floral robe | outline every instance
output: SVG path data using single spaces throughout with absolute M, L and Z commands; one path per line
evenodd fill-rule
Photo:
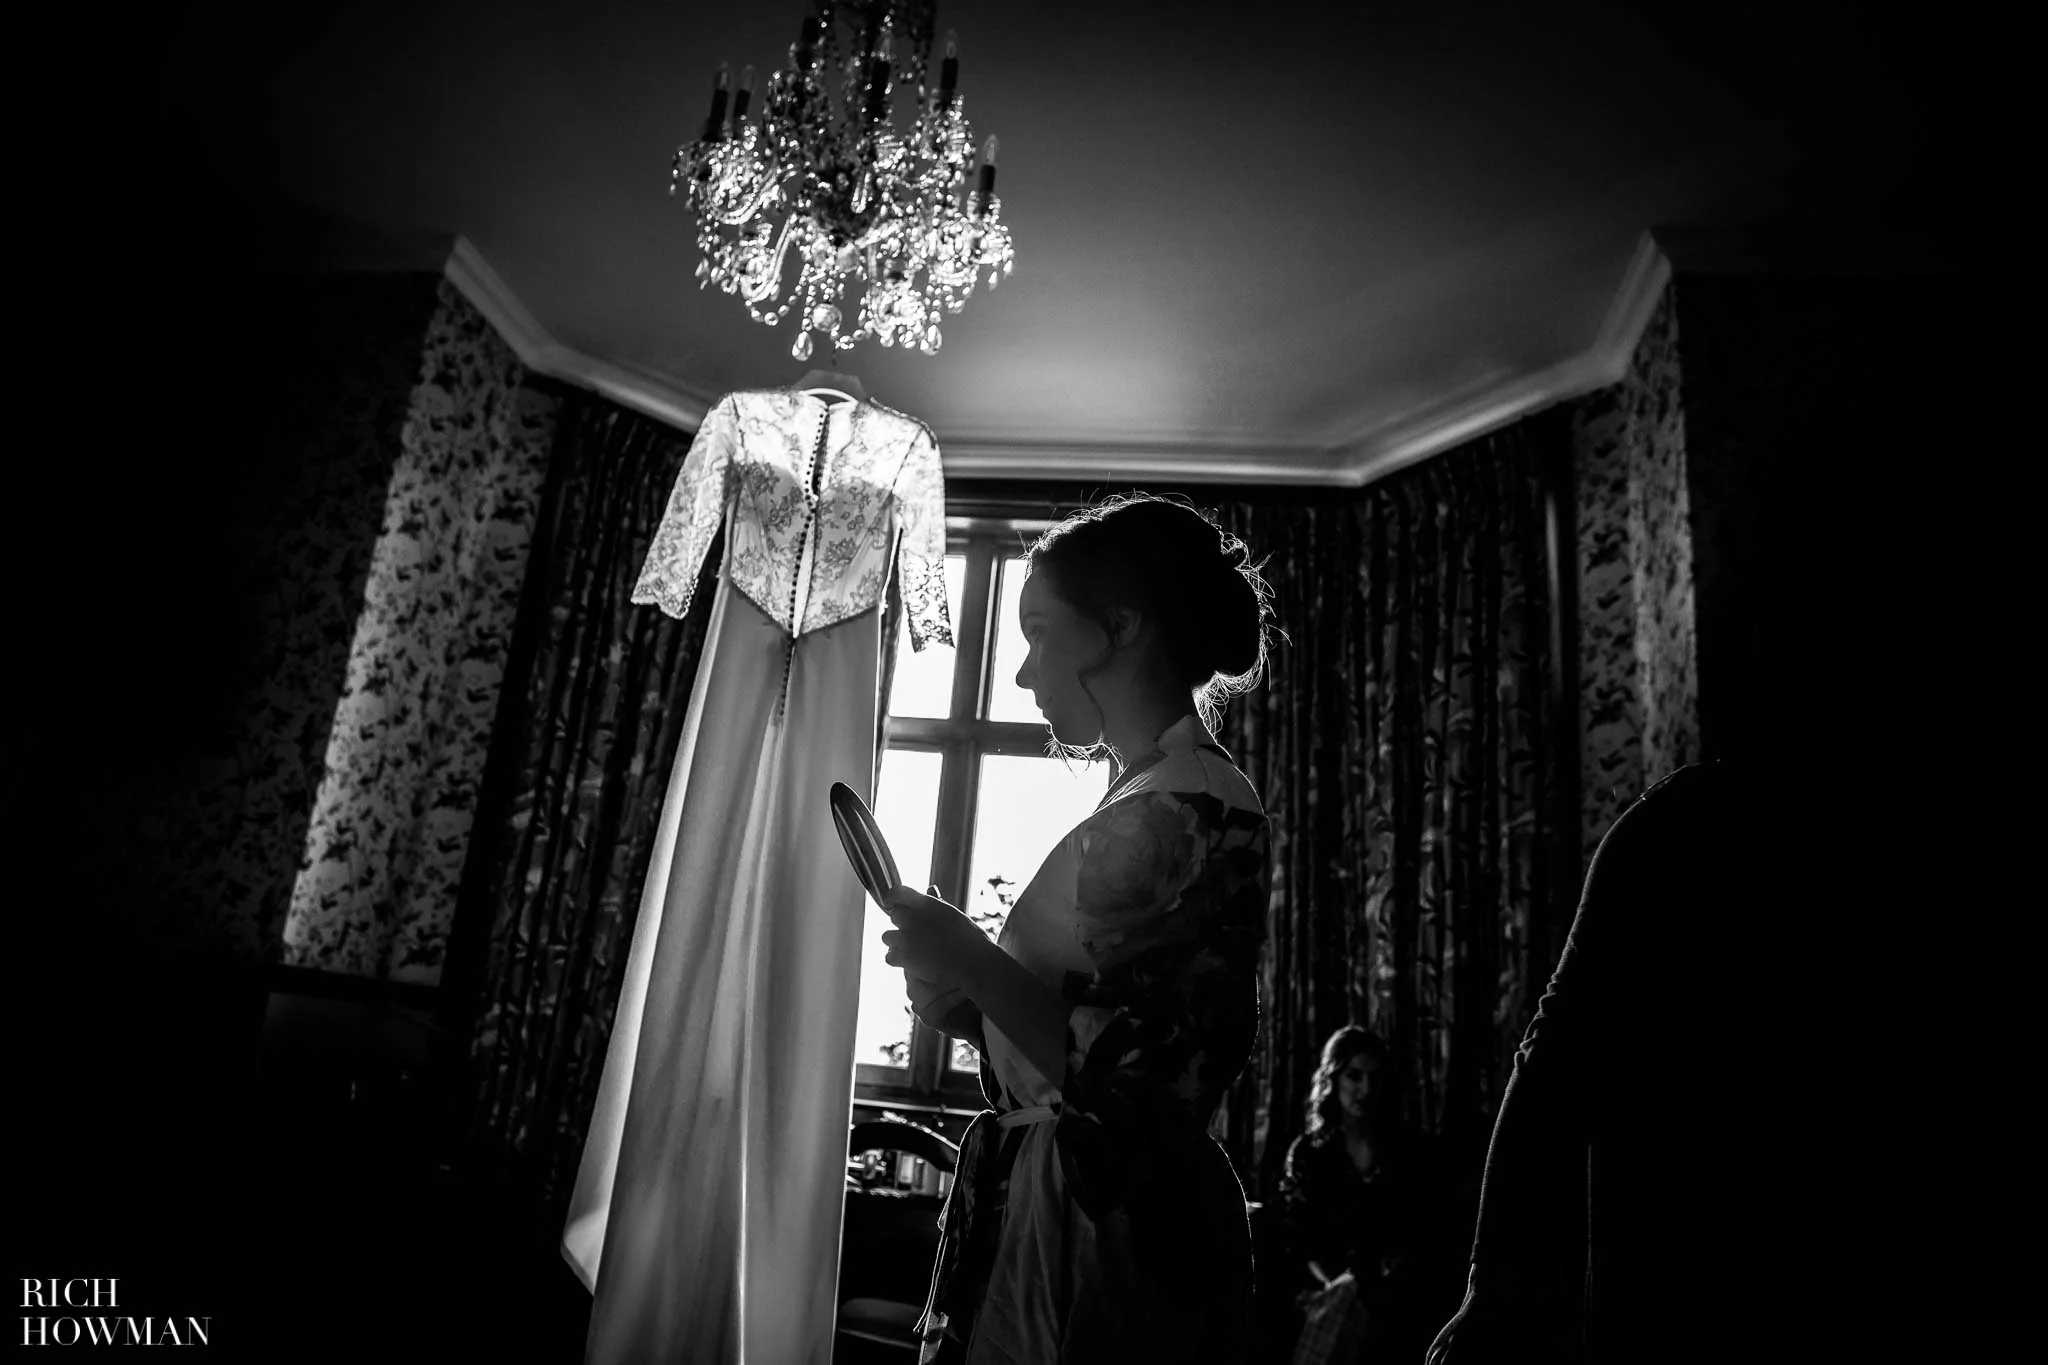
M 982 1021 L 982 1086 L 993 1109 L 977 1118 L 965 1137 L 925 1319 L 923 1361 L 983 1365 L 1064 1365 L 1142 1359 L 1228 1361 L 1248 1350 L 1253 1257 L 1242 1185 L 1208 1129 L 1220 1100 L 1248 1059 L 1258 1022 L 1257 962 L 1264 935 L 1269 878 L 1267 820 L 1249 783 L 1194 717 L 1187 717 L 1132 762 L 1100 807 L 1055 847 L 1011 911 L 999 945 L 1070 1002 L 1066 1075 L 1042 1077 L 991 1021 Z

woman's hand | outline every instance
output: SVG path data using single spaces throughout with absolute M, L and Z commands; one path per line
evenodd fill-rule
M 968 1000 L 961 986 L 926 979 L 906 972 L 906 992 L 912 1012 L 920 1021 L 943 1032 L 951 1032 L 947 1022 L 949 1017 Z
M 920 982 L 924 990 L 939 992 L 967 987 L 987 954 L 999 952 L 988 936 L 959 910 L 935 896 L 900 887 L 890 893 L 881 904 L 895 927 L 882 935 L 887 964 L 903 969 L 908 977 Z
M 926 1024 L 936 1024 L 937 1017 L 942 1017 L 955 1003 L 964 997 L 959 987 L 928 979 L 906 971 L 905 975 L 906 993 L 913 1013 Z
M 1532 1342 L 1542 1339 L 1551 1323 L 1549 1316 L 1529 1305 L 1527 1300 L 1501 1292 L 1484 1293 L 1469 1275 L 1466 1294 L 1456 1314 L 1440 1329 L 1425 1356 L 1425 1365 L 1458 1365 L 1462 1362 L 1512 1360 L 1530 1352 Z
M 981 1012 L 960 986 L 946 986 L 906 974 L 906 990 L 912 1012 L 917 1019 L 946 1036 L 966 1041 L 979 1050 L 986 1051 Z
M 1304 1309 L 1312 1308 L 1321 1297 L 1350 1288 L 1354 1292 L 1358 1286 L 1351 1271 L 1345 1270 L 1334 1275 L 1327 1274 L 1320 1266 L 1311 1264 L 1310 1268 L 1319 1288 L 1301 1291 L 1296 1297 L 1297 1305 Z

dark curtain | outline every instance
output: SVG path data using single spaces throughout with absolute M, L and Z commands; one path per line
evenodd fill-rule
M 687 712 L 723 548 L 714 544 L 687 621 L 630 603 L 630 594 L 688 448 L 689 436 L 580 392 L 563 409 L 462 889 L 450 955 L 448 1046 L 456 1052 L 453 1133 L 463 1158 L 555 1212 L 566 1206 L 598 1085 L 655 831 Z
M 1547 544 L 1558 426 L 1526 421 L 1389 477 L 1352 498 L 1222 503 L 1222 520 L 1264 557 L 1286 641 L 1275 650 L 1266 684 L 1226 708 L 1220 736 L 1258 787 L 1274 821 L 1274 880 L 1259 1048 L 1227 1105 L 1221 1132 L 1255 1198 L 1273 1199 L 1289 1142 L 1303 1130 L 1306 1098 L 1321 1044 L 1340 1025 L 1365 1023 L 1389 1039 L 1406 1118 L 1439 1137 L 1445 1156 L 1477 1173 L 1514 1049 L 1560 951 L 1571 901 L 1559 884 L 1576 880 L 1557 786 L 1575 747 L 1558 714 L 1553 632 L 1557 596 Z

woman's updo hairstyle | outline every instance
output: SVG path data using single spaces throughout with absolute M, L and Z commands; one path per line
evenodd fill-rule
M 1160 628 L 1177 679 L 1191 689 L 1204 722 L 1214 728 L 1223 701 L 1257 684 L 1265 665 L 1272 614 L 1269 591 L 1244 543 L 1190 503 L 1137 493 L 1116 496 L 1074 514 L 1044 533 L 1027 553 L 1027 572 L 1046 574 L 1055 593 L 1078 612 L 1108 628 L 1113 609 L 1133 608 Z

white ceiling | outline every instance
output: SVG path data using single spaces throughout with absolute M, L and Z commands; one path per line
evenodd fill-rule
M 1719 230 L 1786 213 L 1856 214 L 1871 167 L 1904 167 L 1918 121 L 1890 94 L 1900 77 L 1890 39 L 1766 6 L 1685 19 L 1645 5 L 1412 3 L 1329 6 L 1283 0 L 1208 14 L 1193 6 L 943 0 L 938 24 L 959 31 L 966 107 L 978 133 L 1002 136 L 1001 190 L 1019 254 L 1015 276 L 950 319 L 935 358 L 861 345 L 848 362 L 876 397 L 930 421 L 955 472 L 1147 474 L 1353 482 L 1612 376 L 1660 276 L 1645 230 Z M 781 62 L 806 0 L 697 4 L 372 1 L 227 34 L 193 18 L 167 62 L 173 85 L 203 104 L 209 83 L 260 81 L 267 110 L 219 153 L 325 216 L 470 244 L 452 272 L 523 323 L 554 369 L 671 416 L 735 387 L 792 382 L 789 333 L 752 323 L 731 297 L 698 290 L 687 210 L 665 192 L 671 151 L 701 122 L 715 66 Z

